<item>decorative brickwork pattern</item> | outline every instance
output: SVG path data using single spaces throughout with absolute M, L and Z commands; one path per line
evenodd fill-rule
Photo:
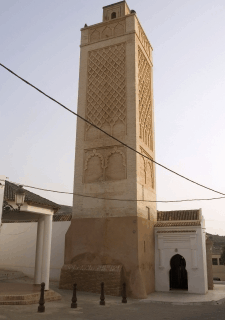
M 151 46 L 147 37 L 145 34 L 144 30 L 143 29 L 140 24 L 139 22 L 138 25 L 138 35 L 141 43 L 146 51 L 147 54 L 150 58 Z
M 138 76 L 139 90 L 139 115 L 140 133 L 140 137 L 147 146 L 153 151 L 153 143 L 152 120 L 152 105 L 151 82 L 151 67 L 148 62 L 140 47 L 138 47 L 138 66 L 139 72 Z
M 113 146 L 113 147 L 102 148 L 87 150 L 85 150 L 84 162 L 84 166 L 83 181 L 85 183 L 99 182 L 104 181 L 115 180 L 119 180 L 126 179 L 126 151 L 124 147 Z
M 64 265 L 61 271 L 60 281 L 59 288 L 62 289 L 72 289 L 73 283 L 77 283 L 77 291 L 83 291 L 96 293 L 100 293 L 100 285 L 103 281 L 105 285 L 105 294 L 116 296 L 121 296 L 122 274 L 122 265 L 75 265 L 69 264 L 71 265 Z
M 53 222 L 67 221 L 71 221 L 72 218 L 72 214 L 67 214 L 65 215 L 53 215 Z
M 101 40 L 116 37 L 125 34 L 125 19 L 121 19 L 120 21 L 115 23 L 116 22 L 109 23 L 108 21 L 107 26 L 105 25 L 89 29 L 89 43 L 95 42 Z
M 0 300 L 0 305 L 25 305 L 38 304 L 40 299 L 40 292 L 36 293 L 31 293 L 30 294 L 28 290 L 28 293 L 19 295 L 1 295 Z M 45 291 L 45 302 L 57 301 L 62 299 L 62 296 L 58 293 L 50 289 L 50 290 Z M 9 288 L 13 285 L 15 291 L 15 284 L 7 283 L 6 282 L 7 288 Z M 31 285 L 30 284 L 31 289 L 30 290 L 34 292 L 35 288 Z M 23 287 L 27 287 L 29 286 L 23 284 Z M 40 290 L 38 287 L 38 291 Z
M 126 50 L 125 43 L 119 43 L 121 44 L 106 47 L 96 50 L 90 51 L 88 59 L 88 74 L 86 116 L 86 118 L 97 126 L 114 135 L 121 134 L 125 134 L 126 128 L 126 87 L 125 52 Z M 92 130 L 96 129 L 87 124 L 86 125 L 86 139 L 89 140 L 93 138 L 95 139 L 99 137 L 94 135 Z

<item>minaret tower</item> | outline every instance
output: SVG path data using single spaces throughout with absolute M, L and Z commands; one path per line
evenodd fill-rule
M 99 292 L 101 280 L 105 282 L 105 293 L 119 295 L 122 283 L 126 281 L 128 297 L 143 298 L 149 293 L 154 291 L 154 234 L 153 226 L 156 219 L 156 204 L 152 202 L 133 201 L 137 200 L 156 200 L 155 169 L 153 162 L 130 150 L 90 125 L 78 118 L 77 125 L 74 188 L 74 193 L 102 199 L 74 196 L 72 221 L 67 233 L 65 243 L 65 260 L 61 273 L 60 288 L 70 288 L 75 280 L 78 285 L 78 290 Z M 80 67 L 78 105 L 78 114 L 87 119 L 105 131 L 152 159 L 155 157 L 152 73 L 152 47 L 138 19 L 134 10 L 130 10 L 126 2 L 122 1 L 103 7 L 103 22 L 82 28 L 81 35 Z M 128 201 L 112 200 L 119 199 Z

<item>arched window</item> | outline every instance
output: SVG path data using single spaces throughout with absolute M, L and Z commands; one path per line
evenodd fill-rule
M 115 19 L 116 17 L 116 12 L 113 12 L 111 15 L 111 19 Z

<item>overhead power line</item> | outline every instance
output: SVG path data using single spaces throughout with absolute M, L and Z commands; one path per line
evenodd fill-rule
M 14 75 L 30 86 L 44 95 L 51 100 L 55 102 L 61 106 L 65 109 L 84 121 L 90 125 L 94 127 L 113 139 L 129 149 L 137 153 L 143 157 L 151 161 L 165 169 L 173 173 L 186 180 L 206 189 L 225 196 L 225 194 L 221 192 L 215 190 L 211 188 L 207 187 L 188 178 L 174 171 L 159 163 L 143 154 L 135 149 L 116 138 L 111 135 L 91 122 L 70 109 L 53 98 L 45 93 L 41 90 L 30 83 L 2 64 L 0 63 L 1 66 Z
M 43 191 L 52 192 L 56 193 L 65 194 L 74 195 L 87 198 L 99 199 L 100 200 L 119 201 L 138 202 L 144 202 L 163 203 L 169 203 L 180 202 L 199 201 L 212 200 L 225 199 L 225 197 L 212 198 L 200 199 L 191 199 L 179 200 L 161 201 L 144 200 L 134 199 L 125 199 L 111 198 L 97 197 L 89 195 L 84 195 L 76 193 L 62 191 L 58 191 L 49 189 L 40 188 L 32 186 L 26 185 L 19 183 L 8 181 L 15 184 L 21 185 L 24 187 L 31 188 Z M 0 180 L 1 181 L 5 181 L 7 180 L 1 179 Z

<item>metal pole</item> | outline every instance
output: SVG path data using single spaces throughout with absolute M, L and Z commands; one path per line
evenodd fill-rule
M 126 288 L 126 283 L 123 283 L 122 298 L 122 303 L 127 303 Z
M 105 301 L 104 290 L 104 282 L 102 282 L 101 285 L 101 290 L 100 301 L 100 305 L 105 305 Z
M 77 303 L 76 290 L 77 284 L 74 284 L 73 287 L 73 294 L 72 298 L 71 302 L 72 300 L 71 307 L 72 308 L 77 308 L 77 304 L 76 301 Z
M 41 291 L 39 303 L 38 310 L 38 312 L 45 312 L 45 305 L 44 307 L 45 302 L 44 297 L 45 283 L 43 283 L 45 282 L 41 283 Z

